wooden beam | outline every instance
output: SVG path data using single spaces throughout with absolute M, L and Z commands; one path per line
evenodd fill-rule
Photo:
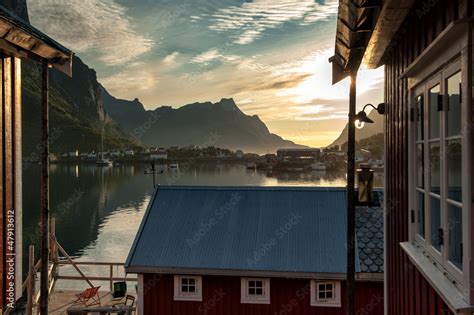
M 40 291 L 41 300 L 40 305 L 40 315 L 48 315 L 49 289 L 49 278 L 48 274 L 49 256 L 49 65 L 46 59 L 42 61 L 42 99 L 41 122 L 42 129 L 41 140 L 42 151 L 41 178 L 41 262 L 42 260 L 41 268 Z
M 58 248 L 63 255 L 67 258 L 70 263 L 78 272 L 81 276 L 81 278 L 85 280 L 92 288 L 95 287 L 94 285 L 77 266 L 76 264 L 68 254 L 58 242 L 54 236 L 50 235 L 50 236 L 55 243 Z

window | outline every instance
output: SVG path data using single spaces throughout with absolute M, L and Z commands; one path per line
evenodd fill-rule
M 241 303 L 254 304 L 270 304 L 270 281 L 271 280 L 267 279 L 245 278 L 241 278 Z
M 311 306 L 339 307 L 341 307 L 341 301 L 340 282 L 332 281 L 327 281 L 321 282 L 323 281 L 311 280 Z
M 451 64 L 427 81 L 422 83 L 413 90 L 412 115 L 413 125 L 411 129 L 412 138 L 412 159 L 415 173 L 412 179 L 411 206 L 417 215 L 413 228 L 415 235 L 414 239 L 419 245 L 423 246 L 431 257 L 436 260 L 441 268 L 462 284 L 463 267 L 462 216 L 465 203 L 462 192 L 463 178 L 468 175 L 463 170 L 467 163 L 463 159 L 464 143 L 463 128 L 467 123 L 467 119 L 462 114 L 462 74 L 460 70 L 460 62 Z
M 202 301 L 202 278 L 195 276 L 174 276 L 174 300 L 179 301 Z

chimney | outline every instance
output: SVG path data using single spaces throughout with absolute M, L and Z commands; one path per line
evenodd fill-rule
M 9 10 L 25 21 L 29 23 L 28 9 L 27 6 L 27 0 L 2 0 L 0 5 L 1 5 Z

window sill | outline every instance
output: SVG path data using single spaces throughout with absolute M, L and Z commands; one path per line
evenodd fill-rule
M 183 301 L 198 302 L 202 302 L 202 297 L 200 296 L 174 296 L 174 301 Z
M 335 302 L 331 301 L 325 302 L 317 301 L 319 302 L 311 301 L 310 306 L 315 307 L 334 307 L 339 308 L 341 307 L 341 303 L 339 302 Z
M 248 298 L 250 299 L 243 299 L 241 300 L 241 304 L 270 304 L 270 300 L 268 299 L 252 299 Z
M 462 292 L 453 284 L 452 280 L 448 279 L 433 263 L 423 252 L 422 249 L 409 242 L 404 242 L 399 245 L 409 257 L 410 260 L 422 274 L 425 278 L 446 303 L 451 310 L 455 313 L 459 313 L 474 312 L 474 305 L 470 305 L 464 300 Z

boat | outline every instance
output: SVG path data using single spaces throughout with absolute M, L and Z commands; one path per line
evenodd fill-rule
M 257 166 L 256 163 L 248 163 L 246 166 L 248 170 L 256 170 Z
M 103 167 L 112 166 L 113 164 L 113 162 L 111 160 L 107 159 L 104 158 L 104 123 L 106 122 L 102 122 L 101 141 L 101 156 L 97 161 L 96 163 L 97 167 Z
M 173 163 L 169 164 L 169 169 L 173 170 L 177 170 L 179 169 L 179 165 L 176 163 Z
M 327 169 L 327 167 L 325 163 L 320 162 L 316 162 L 316 163 L 311 164 L 311 169 L 315 171 L 326 171 Z
M 99 167 L 111 166 L 114 163 L 111 160 L 102 158 L 100 159 L 98 159 L 96 165 Z

